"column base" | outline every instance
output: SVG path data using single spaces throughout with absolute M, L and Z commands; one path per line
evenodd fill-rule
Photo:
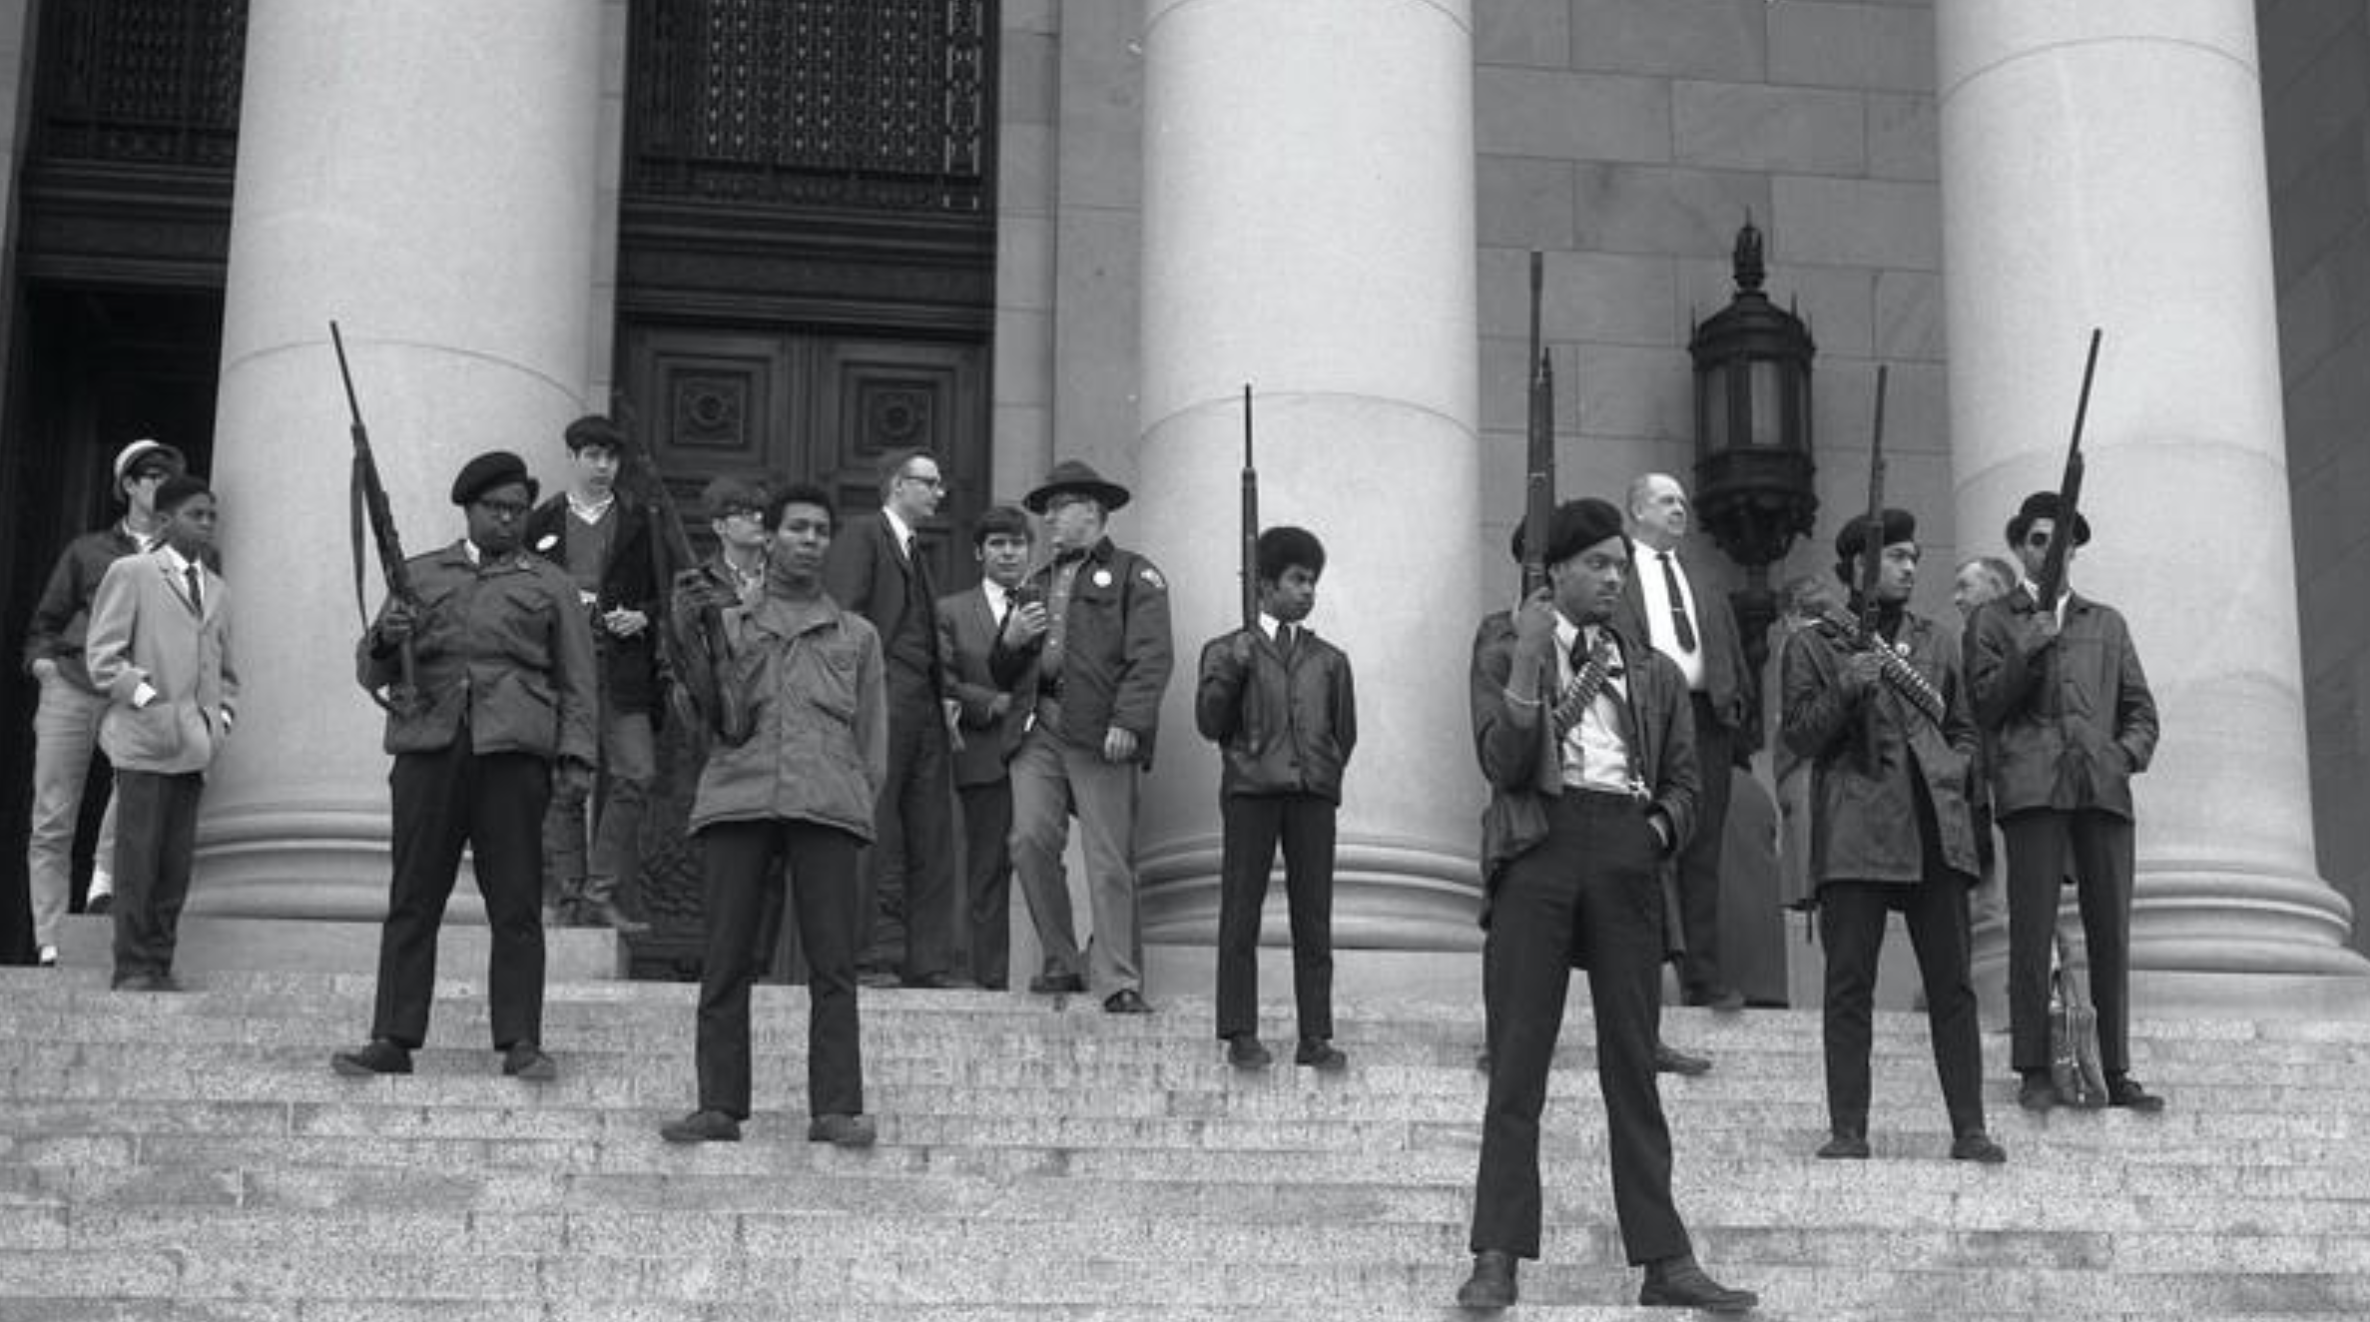
M 1472 855 L 1451 853 L 1422 841 L 1344 834 L 1337 840 L 1332 921 L 1335 949 L 1478 952 L 1484 937 L 1478 924 L 1479 884 Z M 1220 843 L 1215 835 L 1198 835 L 1146 853 L 1137 860 L 1145 941 L 1214 946 L 1218 928 Z M 1284 876 L 1279 858 L 1273 869 L 1262 924 L 1263 936 L 1289 933 Z
M 179 924 L 175 974 L 200 987 L 209 975 L 232 973 L 348 974 L 368 978 L 376 974 L 381 930 L 378 922 L 199 916 L 185 913 Z M 625 977 L 628 951 L 615 932 L 603 929 L 570 929 L 545 932 L 547 983 L 611 981 Z M 473 923 L 454 914 L 439 932 L 439 981 L 462 980 L 481 984 L 487 971 L 491 937 L 481 918 Z M 60 962 L 66 968 L 112 969 L 113 922 L 110 918 L 79 915 L 67 918 L 61 927 Z

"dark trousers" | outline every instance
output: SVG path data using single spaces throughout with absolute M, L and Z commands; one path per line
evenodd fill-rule
M 1684 949 L 1680 965 L 1683 990 L 1691 1000 L 1715 995 L 1728 989 L 1719 961 L 1719 912 L 1722 848 L 1729 800 L 1733 732 L 1716 717 L 1711 703 L 1702 692 L 1692 694 L 1693 723 L 1701 780 L 1698 816 L 1692 839 L 1676 860 Z
M 2107 812 L 2036 809 L 2014 813 L 2000 819 L 2006 845 L 2010 939 L 2009 994 L 2013 1067 L 2020 1071 L 2048 1069 L 2051 1064 L 2048 1015 L 2050 957 L 2062 885 L 2071 863 L 2087 951 L 2091 997 L 2095 1008 L 2102 1069 L 2111 1077 L 2129 1072 L 2129 931 L 2135 857 L 2133 821 Z
M 1835 1133 L 1866 1135 L 1870 1095 L 1871 1006 L 1889 910 L 1902 911 L 1923 981 L 1937 1075 L 1955 1136 L 1984 1129 L 1977 1003 L 1970 976 L 1971 931 L 1968 883 L 1941 860 L 1930 802 L 1921 791 L 1918 804 L 1925 845 L 1924 880 L 1921 884 L 1831 882 L 1819 889 L 1819 925 L 1825 953 L 1824 1043 L 1830 1126 Z
M 941 707 L 927 685 L 900 678 L 902 672 L 892 671 L 888 683 L 888 772 L 875 806 L 875 836 L 863 874 L 862 912 L 867 918 L 860 964 L 868 969 L 900 969 L 907 980 L 951 973 L 957 948 L 953 805 L 950 751 Z
M 1283 853 L 1294 964 L 1294 987 L 1299 1035 L 1304 1038 L 1332 1037 L 1331 990 L 1333 965 L 1330 926 L 1337 811 L 1334 802 L 1316 794 L 1228 795 L 1221 796 L 1222 849 L 1217 978 L 1217 1034 L 1222 1038 L 1257 1031 L 1257 952 L 1264 903 L 1279 842 Z
M 391 772 L 393 869 L 387 918 L 383 925 L 372 1036 L 417 1049 L 426 1040 L 437 960 L 437 938 L 465 843 L 472 849 L 477 882 L 485 903 L 491 942 L 488 990 L 494 1047 L 540 1043 L 545 961 L 541 915 L 541 827 L 552 790 L 549 762 L 529 753 L 474 754 L 465 729 L 454 746 L 431 752 L 398 754 Z
M 1658 1093 L 1653 1051 L 1662 955 L 1659 842 L 1640 803 L 1626 797 L 1568 790 L 1551 802 L 1548 838 L 1510 863 L 1498 883 L 1483 955 L 1491 1061 L 1471 1247 L 1535 1258 L 1539 1252 L 1542 1206 L 1539 1166 L 1540 1121 L 1573 964 L 1585 965 L 1593 1004 L 1598 1080 L 1606 1113 L 1615 1204 L 1627 1257 L 1634 1265 L 1689 1252 L 1689 1240 L 1671 1197 L 1671 1140 Z
M 840 829 L 792 820 L 714 823 L 699 833 L 705 864 L 705 957 L 697 1015 L 696 1065 L 700 1108 L 746 1119 L 751 1111 L 750 989 L 769 953 L 765 912 L 785 886 L 808 969 L 808 1097 L 810 1116 L 863 1112 L 855 953 L 857 939 L 861 841 Z
M 1002 990 L 1009 984 L 1010 904 L 1012 872 L 1009 839 L 1013 816 L 1011 783 L 1007 778 L 984 784 L 963 786 L 959 791 L 965 835 L 970 976 L 984 988 Z
M 169 975 L 176 947 L 178 918 L 185 903 L 191 876 L 197 813 L 203 786 L 202 773 L 169 774 L 117 769 L 115 786 L 117 825 L 113 866 L 116 890 L 113 914 L 114 981 L 119 984 L 132 975 Z

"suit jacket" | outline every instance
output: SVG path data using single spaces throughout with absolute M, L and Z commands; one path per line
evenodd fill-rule
M 230 655 L 227 592 L 223 579 L 210 568 L 202 569 L 202 615 L 191 608 L 181 576 L 164 550 L 121 558 L 107 568 L 92 602 L 86 646 L 91 678 L 112 699 L 101 723 L 100 743 L 117 768 L 166 774 L 204 772 L 218 752 L 234 715 L 237 681 Z M 132 706 L 143 683 L 155 693 L 145 707 Z
M 1007 778 L 1007 763 L 1019 746 L 1032 705 L 1029 697 L 997 685 L 988 665 L 996 638 L 997 622 L 985 591 L 977 587 L 941 598 L 937 605 L 938 650 L 948 696 L 960 702 L 959 724 L 963 740 L 952 761 L 957 787 L 994 784 Z M 998 695 L 1011 697 L 1007 709 L 998 717 L 991 708 Z
M 922 620 L 929 680 L 933 695 L 945 694 L 944 676 L 938 658 L 934 602 L 922 601 L 914 592 L 915 567 L 900 548 L 885 514 L 877 510 L 850 517 L 834 536 L 826 554 L 823 575 L 827 593 L 845 609 L 863 616 L 877 631 L 885 657 L 894 662 L 900 630 L 906 626 L 906 615 L 918 604 L 933 617 Z
M 1745 659 L 1741 631 L 1725 594 L 1714 588 L 1712 580 L 1683 549 L 1674 555 L 1695 599 L 1698 640 L 1704 656 L 1705 694 L 1722 725 L 1748 750 L 1759 748 L 1761 718 L 1757 682 Z M 1625 637 L 1650 644 L 1653 636 L 1645 621 L 1643 594 L 1635 572 L 1625 577 L 1620 604 L 1613 621 Z M 1639 544 L 1640 558 L 1650 564 L 1655 553 Z
M 647 509 L 620 494 L 616 496 L 612 515 L 618 520 L 596 603 L 598 612 L 618 608 L 639 611 L 650 619 L 650 626 L 631 639 L 618 638 L 593 625 L 596 648 L 605 664 L 605 699 L 617 712 L 654 713 L 659 709 L 656 635 L 664 623 L 652 524 Z M 568 536 L 578 522 L 569 517 L 564 493 L 543 503 L 530 514 L 521 542 L 566 573 Z

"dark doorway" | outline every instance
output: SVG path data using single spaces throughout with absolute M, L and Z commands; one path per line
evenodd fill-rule
M 23 963 L 33 956 L 23 848 L 28 819 L 32 748 L 28 733 L 39 692 L 22 666 L 27 627 L 59 553 L 72 537 L 121 517 L 111 478 L 112 457 L 126 442 L 149 436 L 179 447 L 199 474 L 210 471 L 223 301 L 219 292 L 26 283 L 14 311 L 16 354 L 0 451 L 0 507 L 11 512 L 0 545 L 0 614 L 9 664 L 0 667 L 0 791 L 0 887 L 0 960 Z M 86 794 L 85 825 L 76 859 L 76 905 L 89 873 L 88 851 L 100 798 Z

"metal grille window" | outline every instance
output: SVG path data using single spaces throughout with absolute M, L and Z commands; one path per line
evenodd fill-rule
M 634 0 L 628 190 L 642 195 L 880 211 L 984 212 L 989 204 L 990 0 Z
M 42 12 L 39 110 L 34 152 L 38 159 L 229 170 L 235 158 L 247 14 L 247 0 L 48 0 Z

